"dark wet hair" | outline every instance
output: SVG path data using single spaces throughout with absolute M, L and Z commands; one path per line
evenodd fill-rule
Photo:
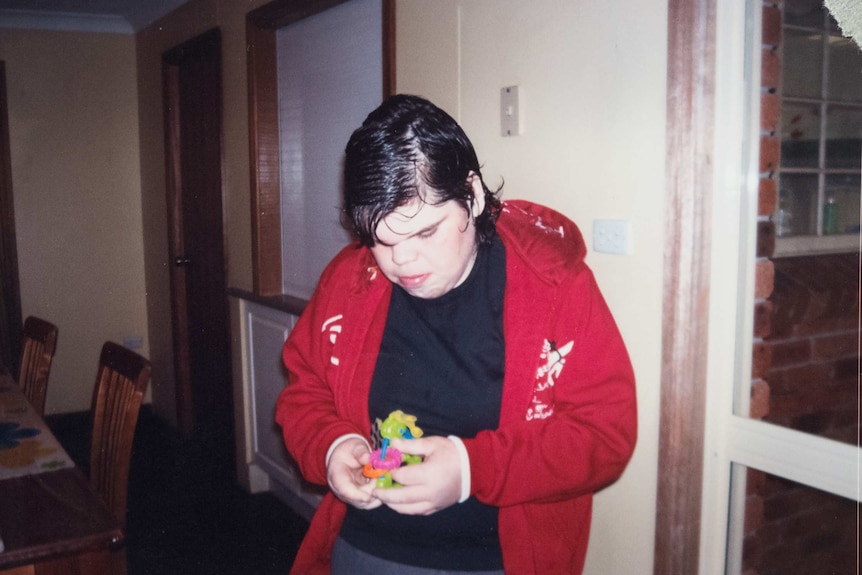
M 469 177 L 472 171 L 479 179 L 485 196 L 485 209 L 475 220 L 478 243 L 488 242 L 494 233 L 496 220 L 500 210 L 499 191 L 491 192 L 482 179 L 480 166 L 473 146 L 463 130 L 451 116 L 425 99 L 409 95 L 395 95 L 387 99 L 365 119 L 361 127 L 354 131 L 346 147 L 344 174 L 345 213 L 361 243 L 369 247 L 375 245 L 377 225 L 389 214 L 418 197 L 425 201 L 443 203 L 452 200 L 457 202 L 470 214 L 474 197 Z M 426 186 L 435 194 L 433 200 L 427 197 Z

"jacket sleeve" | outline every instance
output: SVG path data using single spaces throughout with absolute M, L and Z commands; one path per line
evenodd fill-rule
M 336 265 L 331 265 L 324 273 L 314 294 L 284 344 L 282 356 L 284 364 L 288 371 L 287 384 L 278 397 L 276 408 L 276 421 L 281 427 L 286 448 L 298 464 L 302 475 L 311 483 L 326 484 L 326 453 L 332 442 L 342 435 L 362 432 L 337 413 L 333 388 L 332 352 L 333 341 L 337 334 L 326 329 L 337 315 L 332 303 L 338 297 Z
M 558 301 L 552 306 L 550 334 L 555 337 L 558 345 L 573 343 L 550 389 L 552 414 L 544 418 L 527 418 L 527 411 L 535 400 L 540 380 L 526 387 L 534 390 L 515 403 L 523 406 L 523 412 L 502 419 L 498 430 L 480 432 L 475 438 L 464 440 L 470 459 L 471 491 L 481 502 L 501 507 L 525 503 L 542 503 L 569 499 L 593 492 L 615 481 L 622 473 L 633 452 L 637 430 L 636 402 L 633 371 L 622 338 L 590 270 L 585 266 L 562 284 L 558 293 Z M 537 352 L 516 350 L 521 356 L 518 361 L 536 362 Z M 533 305 L 525 300 L 519 305 Z

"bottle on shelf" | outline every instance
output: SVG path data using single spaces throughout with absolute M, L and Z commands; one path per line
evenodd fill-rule
M 838 224 L 838 206 L 834 197 L 830 196 L 827 200 L 824 206 L 823 217 L 823 235 L 831 235 L 839 233 Z

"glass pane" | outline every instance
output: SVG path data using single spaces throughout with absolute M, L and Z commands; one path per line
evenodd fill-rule
M 731 510 L 731 521 L 743 525 L 742 564 L 738 572 L 762 575 L 824 575 L 856 573 L 857 529 L 857 505 L 855 501 L 837 496 L 753 469 L 735 475 L 745 477 L 745 502 Z M 736 572 L 737 566 L 728 565 L 728 572 Z
M 817 168 L 819 164 L 820 120 L 820 112 L 821 106 L 817 104 L 789 103 L 785 101 L 782 105 L 781 122 L 781 167 L 804 167 Z
M 862 112 L 862 108 L 839 106 L 832 106 L 827 107 L 826 130 L 826 168 L 859 168 L 862 164 Z
M 810 174 L 782 174 L 780 178 L 779 201 L 779 209 L 775 216 L 776 236 L 783 237 L 817 234 L 817 214 L 818 176 Z
M 788 29 L 784 31 L 783 44 L 785 66 L 783 72 L 782 94 L 786 97 L 797 97 L 820 98 L 822 93 L 823 34 Z
M 382 70 L 379 63 L 382 56 L 380 0 L 365 0 L 346 3 L 281 28 L 277 32 L 277 62 L 281 172 L 283 285 L 284 293 L 302 298 L 310 297 L 325 266 L 352 238 L 341 222 L 342 190 L 342 167 L 345 145 L 352 132 L 381 100 Z
M 854 445 L 860 440 L 860 428 L 858 415 L 859 309 L 860 266 L 858 252 L 779 258 L 773 260 L 774 271 L 773 290 L 769 297 L 768 334 L 754 350 L 750 413 L 745 415 L 788 428 L 825 438 Z
M 784 12 L 785 24 L 790 25 L 821 29 L 824 24 L 824 9 L 821 2 L 808 0 L 785 0 L 784 5 Z
M 827 86 L 827 99 L 855 102 L 862 102 L 862 52 L 854 42 L 847 38 L 832 35 L 829 39 L 829 70 Z
M 826 176 L 825 188 L 826 206 L 824 206 L 824 223 L 823 230 L 824 234 L 836 233 L 843 234 L 860 232 L 860 220 L 862 216 L 860 212 L 860 196 L 862 196 L 862 189 L 860 189 L 860 174 L 840 174 Z M 834 221 L 834 225 L 827 226 L 827 216 Z

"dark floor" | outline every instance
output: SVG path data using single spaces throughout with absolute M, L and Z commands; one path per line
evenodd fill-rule
M 238 486 L 228 470 L 196 442 L 182 440 L 145 406 L 141 413 L 134 443 L 130 475 L 127 526 L 128 575 L 176 575 L 209 574 L 252 575 L 287 574 L 307 526 L 306 520 L 293 512 L 271 493 L 250 495 Z M 75 461 L 85 469 L 88 456 L 88 415 L 83 413 L 50 416 L 46 418 L 53 431 Z

